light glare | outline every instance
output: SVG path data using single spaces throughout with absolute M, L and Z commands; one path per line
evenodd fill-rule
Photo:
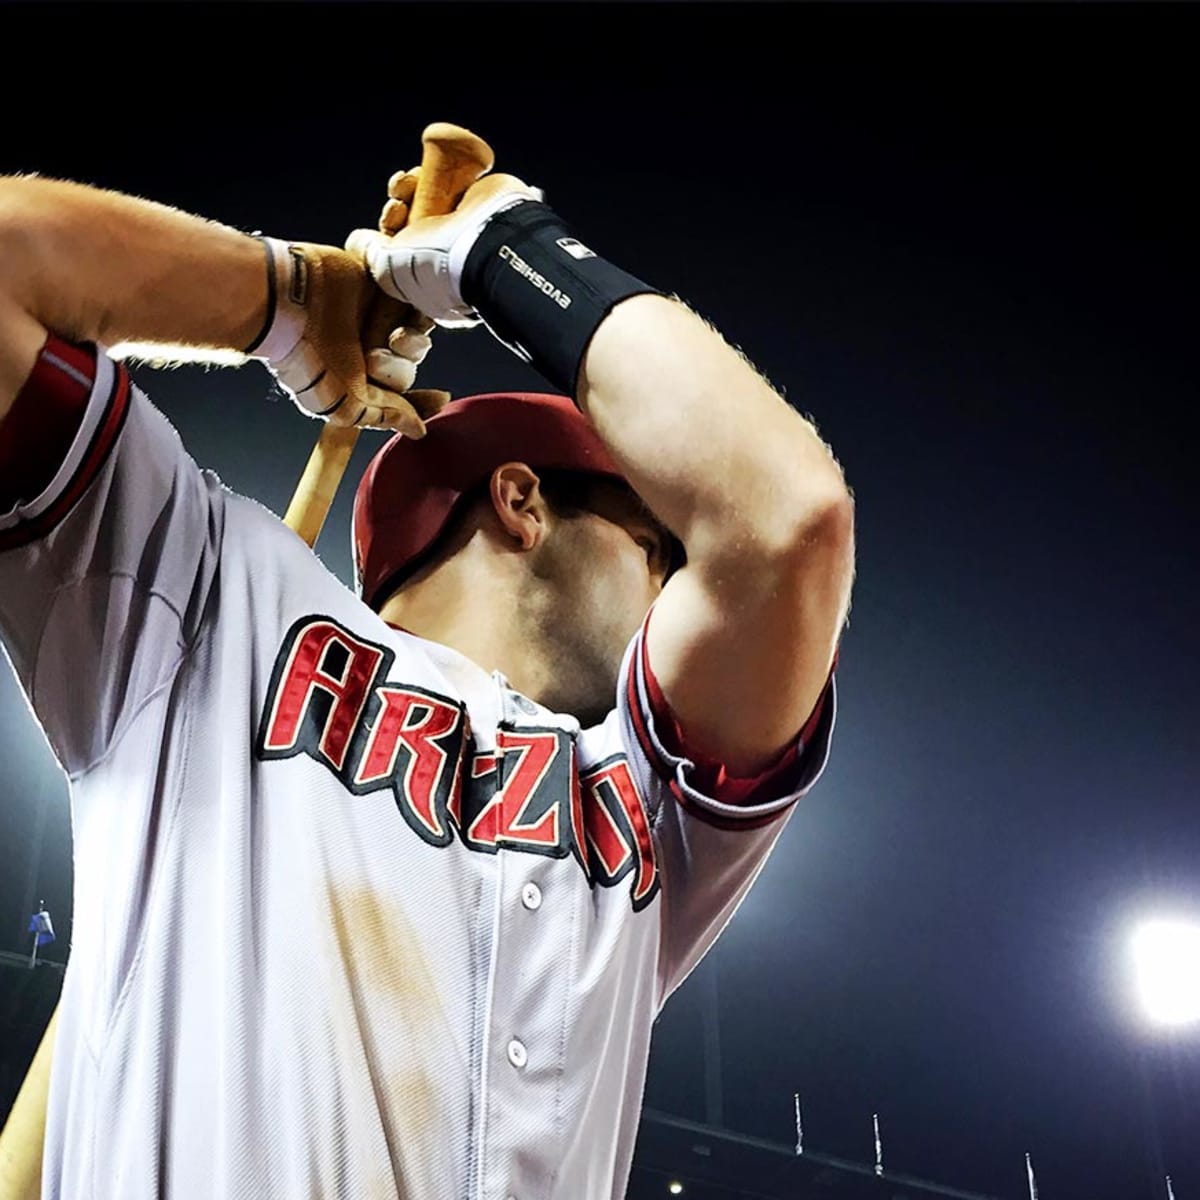
M 1143 923 L 1134 934 L 1133 948 L 1139 994 L 1145 1011 L 1154 1021 L 1169 1025 L 1181 1025 L 1200 1020 L 1200 924 L 1179 920 L 1159 919 Z
M 671 1181 L 668 1186 L 668 1191 L 673 1195 L 680 1195 L 683 1191 L 683 1185 L 677 1181 Z

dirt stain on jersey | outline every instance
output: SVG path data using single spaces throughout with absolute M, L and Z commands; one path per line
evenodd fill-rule
M 437 1138 L 441 1120 L 438 1089 L 433 1074 L 435 1064 L 447 1062 L 446 1052 L 453 1053 L 453 1038 L 434 977 L 412 923 L 402 907 L 366 886 L 330 888 L 328 893 L 333 939 L 341 970 L 353 994 L 358 1028 L 342 1032 L 363 1044 L 369 1062 L 377 1105 L 385 1126 L 396 1177 L 371 1186 L 370 1196 L 404 1197 L 409 1193 L 403 1179 L 420 1179 L 419 1158 L 426 1143 Z
M 399 904 L 389 902 L 368 886 L 330 889 L 329 896 L 334 932 L 348 976 L 360 991 L 370 990 L 378 998 L 387 997 L 396 1008 L 396 1017 L 411 1025 L 425 1023 L 442 1014 L 436 984 L 410 920 Z

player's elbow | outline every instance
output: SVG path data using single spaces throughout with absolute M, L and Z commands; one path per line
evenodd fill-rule
M 811 488 L 786 500 L 779 495 L 769 520 L 754 522 L 751 527 L 727 528 L 694 555 L 688 547 L 689 569 L 706 579 L 713 595 L 742 621 L 746 609 L 792 615 L 783 618 L 793 623 L 796 613 L 822 613 L 839 625 L 847 613 L 855 568 L 855 522 L 853 497 L 839 480 L 818 492 Z
M 854 554 L 854 501 L 839 472 L 834 469 L 815 481 L 811 475 L 802 481 L 768 487 L 750 503 L 743 502 L 730 505 L 719 520 L 704 523 L 686 543 L 689 566 L 708 574 L 722 588 L 759 588 L 765 580 L 773 590 L 790 579 L 810 578 L 814 573 L 825 576 L 851 566 Z
M 787 543 L 793 552 L 800 552 L 814 541 L 846 548 L 852 546 L 854 534 L 854 500 L 840 473 L 831 472 L 829 478 L 819 486 L 807 490 L 793 502 L 791 513 L 792 519 Z
M 769 519 L 767 531 L 760 545 L 760 554 L 779 567 L 809 571 L 814 557 L 836 560 L 852 558 L 854 542 L 854 499 L 836 469 L 819 481 L 809 480 L 779 499 Z
M 855 518 L 853 497 L 844 485 L 829 488 L 828 494 L 812 497 L 797 511 L 782 543 L 777 561 L 780 578 L 802 594 L 810 592 L 816 580 L 840 597 L 839 607 L 846 605 L 854 572 L 855 542 Z

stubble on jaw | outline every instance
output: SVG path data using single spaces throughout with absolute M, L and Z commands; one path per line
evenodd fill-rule
M 646 614 L 631 612 L 631 590 L 638 585 L 627 564 L 611 563 L 612 545 L 604 537 L 597 539 L 592 521 L 602 521 L 606 529 L 618 522 L 595 511 L 587 510 L 557 519 L 557 527 L 530 562 L 532 585 L 517 620 L 522 635 L 536 645 L 542 683 L 537 700 L 550 710 L 573 715 L 585 727 L 601 723 L 616 704 L 619 674 L 624 653 Z
M 602 722 L 616 702 L 616 692 L 621 662 L 628 639 L 622 639 L 619 647 L 615 630 L 598 629 L 592 624 L 582 624 L 577 616 L 563 611 L 556 622 L 550 618 L 539 632 L 540 654 L 544 682 L 537 700 L 552 711 L 573 715 L 584 728 Z

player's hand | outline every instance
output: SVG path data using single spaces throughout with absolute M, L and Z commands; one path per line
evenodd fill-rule
M 381 230 L 356 229 L 347 240 L 346 249 L 362 256 L 379 287 L 389 296 L 407 302 L 445 328 L 465 328 L 480 324 L 480 318 L 462 297 L 459 287 L 465 260 L 480 231 L 495 214 L 525 201 L 542 199 L 542 193 L 511 174 L 488 175 L 471 186 L 462 197 L 453 213 L 404 224 L 415 189 L 415 171 L 394 175 L 389 186 L 390 199 L 381 216 Z
M 431 322 L 416 317 L 404 303 L 380 297 L 361 256 L 335 247 L 308 243 L 290 243 L 286 264 L 277 265 L 277 304 L 283 312 L 260 350 L 278 381 L 306 414 L 340 425 L 395 430 L 415 438 L 424 436 L 424 421 L 449 399 L 444 392 L 412 392 L 418 366 L 428 352 Z M 367 339 L 369 314 L 371 327 L 390 330 Z
M 404 171 L 397 171 L 389 179 L 387 190 L 388 198 L 382 209 L 378 226 L 380 232 L 387 235 L 395 235 L 407 224 L 419 182 L 422 167 L 418 165 Z
M 438 390 L 410 388 L 413 365 L 422 361 L 431 345 L 429 335 L 435 323 L 410 305 L 377 294 L 364 342 L 369 380 L 393 391 L 403 391 L 423 419 L 431 416 L 449 402 L 451 393 Z M 388 198 L 380 214 L 379 231 L 389 235 L 395 234 L 407 224 L 422 168 L 418 165 L 408 170 L 395 172 L 388 183 Z M 386 312 L 390 313 L 390 319 L 401 319 L 403 324 L 389 331 L 386 348 L 371 346 L 372 327 Z

